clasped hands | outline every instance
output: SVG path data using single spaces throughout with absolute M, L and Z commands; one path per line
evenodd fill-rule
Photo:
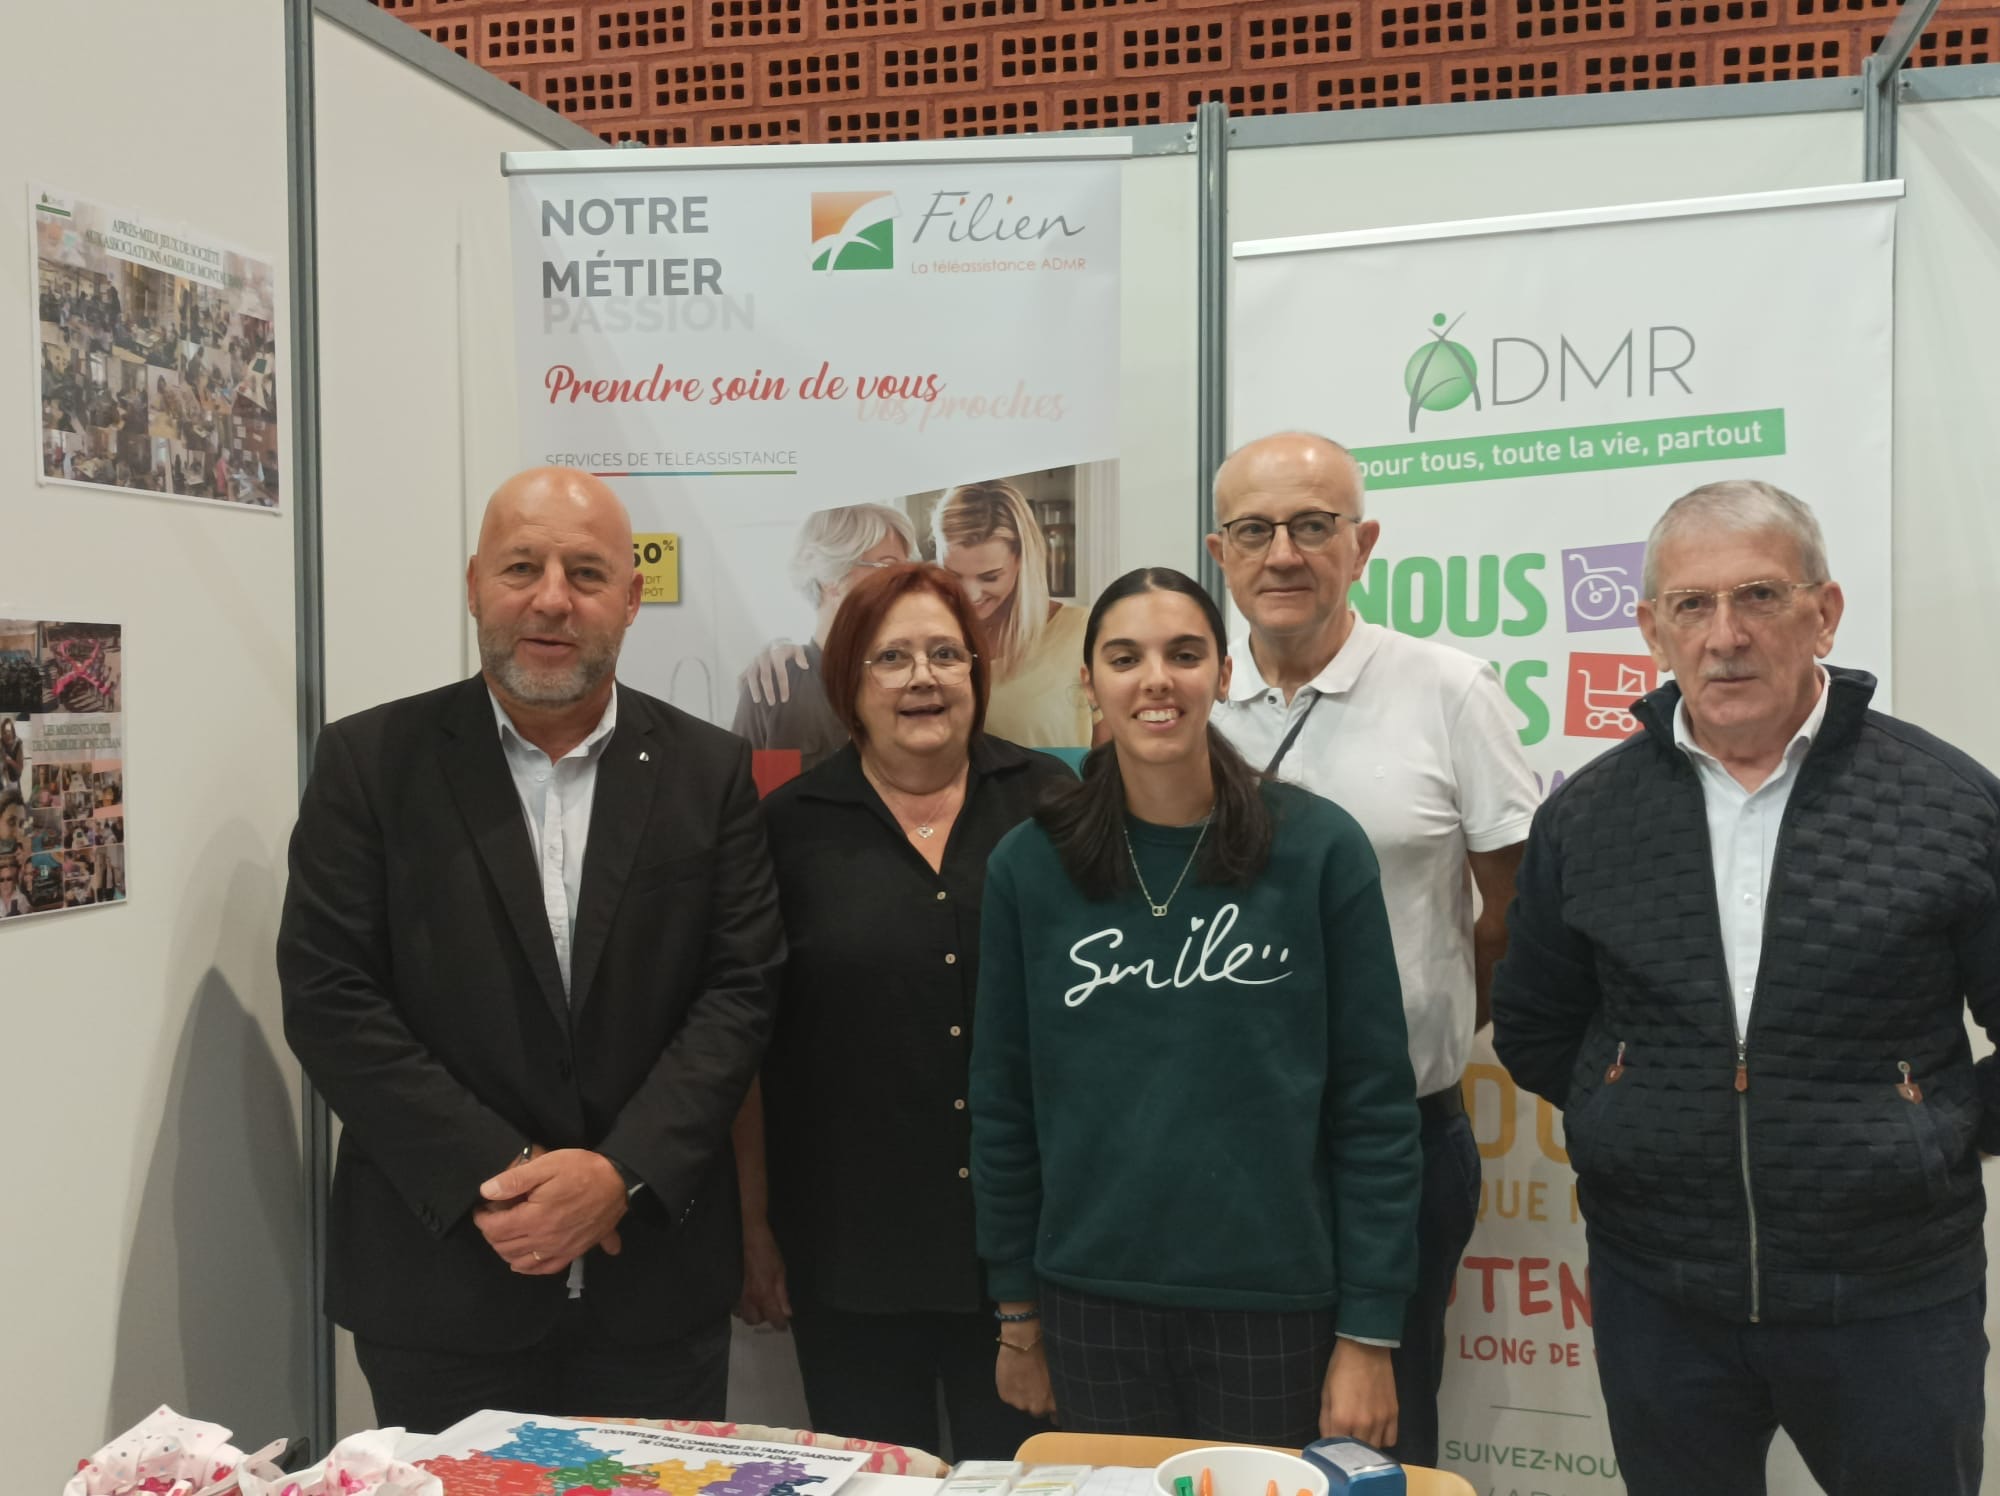
M 629 1207 L 625 1185 L 614 1165 L 602 1154 L 575 1148 L 548 1150 L 538 1146 L 481 1185 L 482 1202 L 471 1212 L 474 1223 L 497 1254 L 517 1273 L 544 1276 L 565 1273 L 573 1261 L 595 1246 L 617 1256 L 622 1245 L 616 1226 Z

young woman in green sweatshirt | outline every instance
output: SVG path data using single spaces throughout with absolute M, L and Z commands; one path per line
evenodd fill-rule
M 1179 571 L 1148 567 L 1119 578 L 1098 600 L 1086 625 L 1083 680 L 1111 735 L 1086 761 L 1083 780 L 1001 841 L 988 866 L 970 1093 L 978 1246 L 1000 1314 L 997 1384 L 1007 1401 L 1073 1429 L 1296 1445 L 1339 1432 L 1385 1446 L 1396 1438 L 1396 1401 L 1389 1357 L 1414 1280 L 1420 1133 L 1397 974 L 1375 858 L 1360 827 L 1334 804 L 1256 773 L 1208 725 L 1230 677 L 1223 622 L 1208 594 Z

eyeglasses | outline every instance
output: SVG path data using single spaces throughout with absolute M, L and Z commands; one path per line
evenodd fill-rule
M 967 677 L 976 655 L 960 644 L 948 643 L 933 646 L 928 652 L 893 646 L 864 661 L 877 683 L 888 688 L 899 688 L 909 684 L 914 677 L 917 662 L 921 659 L 928 662 L 931 675 L 939 682 L 955 682 Z
M 1336 535 L 1338 521 L 1345 519 L 1355 523 L 1355 517 L 1328 511 L 1309 510 L 1298 513 L 1285 520 L 1274 521 L 1260 516 L 1245 517 L 1217 526 L 1236 550 L 1243 555 L 1260 555 L 1268 549 L 1280 527 L 1286 529 L 1294 547 L 1303 552 L 1316 552 L 1326 547 Z
M 1691 629 L 1708 625 L 1715 617 L 1720 599 L 1727 598 L 1733 614 L 1740 618 L 1767 619 L 1777 616 L 1789 608 L 1795 593 L 1824 585 L 1824 581 L 1796 582 L 1780 579 L 1763 579 L 1720 590 L 1678 589 L 1661 593 L 1656 601 L 1659 613 L 1676 628 Z

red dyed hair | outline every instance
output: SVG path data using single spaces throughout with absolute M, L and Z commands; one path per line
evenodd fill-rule
M 889 612 L 905 597 L 922 594 L 933 596 L 949 610 L 974 658 L 970 674 L 974 703 L 971 731 L 975 735 L 983 729 L 990 695 L 990 669 L 983 635 L 976 616 L 957 577 L 940 565 L 919 561 L 871 571 L 851 586 L 838 608 L 822 650 L 822 668 L 828 704 L 856 742 L 866 742 L 866 732 L 856 708 L 868 656 Z

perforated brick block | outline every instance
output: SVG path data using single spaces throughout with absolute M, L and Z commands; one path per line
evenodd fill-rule
M 511 11 L 481 16 L 477 22 L 481 36 L 481 59 L 487 66 L 523 66 L 578 56 L 581 50 L 582 13 L 579 9 L 552 11 Z
M 805 36 L 806 21 L 805 0 L 705 0 L 705 36 L 710 44 L 780 43 Z
M 1629 46 L 1581 52 L 1573 61 L 1575 85 L 1584 93 L 1647 91 L 1673 87 L 1692 87 L 1704 81 L 1706 45 L 1686 42 L 1678 42 L 1650 47 Z
M 820 34 L 833 39 L 864 39 L 876 35 L 905 33 L 925 28 L 927 0 L 817 0 Z
M 1351 68 L 1308 74 L 1306 108 L 1313 112 L 1412 106 L 1428 102 L 1429 70 L 1420 66 L 1371 66 L 1364 63 Z
M 1639 6 L 1649 31 L 1655 36 L 1689 32 L 1707 34 L 1728 30 L 1768 27 L 1783 18 L 1782 0 L 1649 0 Z
M 1968 65 L 1990 63 L 2000 56 L 1995 47 L 1996 26 L 1991 20 L 1935 25 L 1923 33 L 1904 64 L 1904 68 Z M 1878 53 L 1887 34 L 1887 26 L 1869 32 L 1867 39 L 1869 54 Z M 1847 71 L 1858 71 L 1859 58 Z
M 867 53 L 857 45 L 826 48 L 777 49 L 757 52 L 753 59 L 759 79 L 761 98 L 770 104 L 858 97 L 863 93 Z
M 713 117 L 704 124 L 705 145 L 724 145 L 798 144 L 807 140 L 806 118 L 803 114 L 792 112 L 761 114 L 748 111 Z
M 1900 0 L 1789 0 L 1791 20 L 1802 23 L 1845 21 L 1883 17 L 1893 18 L 1900 8 Z
M 1085 25 L 1038 28 L 1000 33 L 996 39 L 994 81 L 1000 84 L 1027 83 L 1075 83 L 1101 77 L 1106 70 L 1104 56 L 1105 26 Z
M 1162 16 L 1157 23 L 1152 17 L 1139 24 L 1114 24 L 1116 66 L 1121 75 L 1151 75 L 1218 71 L 1229 67 L 1233 39 L 1226 19 L 1186 19 L 1170 23 Z
M 1169 122 L 1169 95 L 1161 86 L 1143 86 L 1111 91 L 1081 91 L 1063 94 L 1054 101 L 1058 127 L 1063 130 L 1106 128 L 1128 128 Z
M 1259 5 L 1242 8 L 1236 18 L 1238 40 L 1235 54 L 1238 66 L 1253 68 L 1329 63 L 1356 55 L 1359 5 L 1292 4 L 1288 5 Z
M 613 145 L 633 143 L 651 148 L 685 146 L 696 143 L 699 139 L 694 120 L 683 118 L 672 122 L 648 127 L 608 127 L 597 132 L 601 138 Z
M 1253 79 L 1202 88 L 1187 89 L 1182 95 L 1183 106 L 1182 119 L 1193 119 L 1204 102 L 1223 102 L 1231 116 L 1258 117 L 1293 113 L 1297 106 L 1294 82 L 1291 78 L 1259 77 Z
M 1036 133 L 1048 128 L 1048 97 L 1034 91 L 1009 91 L 976 99 L 941 101 L 936 105 L 939 136 L 949 139 Z
M 1159 0 L 1056 0 L 1055 9 L 1059 16 L 1081 19 L 1086 19 L 1100 15 L 1129 12 L 1135 9 L 1154 7 L 1173 9 L 1171 2 L 1162 7 Z
M 691 48 L 695 39 L 690 0 L 663 4 L 613 4 L 593 7 L 588 14 L 586 31 L 592 56 L 637 55 Z
M 1478 102 L 1555 96 L 1564 92 L 1568 81 L 1568 58 L 1554 53 L 1541 55 L 1503 54 L 1490 58 L 1450 60 L 1440 66 L 1444 102 Z
M 432 40 L 456 53 L 460 57 L 471 61 L 472 38 L 472 24 L 466 21 L 448 21 L 429 24 L 417 24 L 417 29 Z
M 820 115 L 817 139 L 832 143 L 877 143 L 919 140 L 927 137 L 927 107 L 919 103 L 903 102 L 892 105 L 868 104 L 824 110 Z
M 1387 59 L 1436 52 L 1488 48 L 1500 38 L 1494 9 L 1500 0 L 1421 0 L 1411 4 L 1379 4 L 1373 8 L 1372 41 L 1376 56 Z
M 545 70 L 536 77 L 537 96 L 549 107 L 587 124 L 596 118 L 632 113 L 642 106 L 642 84 L 640 71 L 630 66 L 603 64 Z
M 1729 40 L 1718 44 L 1718 62 L 1723 83 L 1781 82 L 1835 76 L 1854 70 L 1849 54 L 1850 38 L 1846 32 L 1821 30 L 1795 36 L 1741 41 Z
M 737 106 L 751 102 L 751 65 L 749 54 L 704 54 L 697 59 L 677 60 L 656 65 L 653 70 L 654 105 L 657 110 L 676 110 L 692 106 Z
M 1514 38 L 1522 42 L 1551 41 L 1579 41 L 1601 36 L 1614 36 L 1631 32 L 1634 6 L 1626 0 L 1511 0 Z
M 371 4 L 384 11 L 394 13 L 415 11 L 418 7 L 418 0 L 370 0 Z
M 987 75 L 987 41 L 968 37 L 964 39 L 883 44 L 880 50 L 880 92 L 889 93 L 958 90 L 982 85 Z
M 1043 19 L 1049 11 L 1049 0 L 933 0 L 934 24 L 943 28 L 977 26 L 1000 26 Z

